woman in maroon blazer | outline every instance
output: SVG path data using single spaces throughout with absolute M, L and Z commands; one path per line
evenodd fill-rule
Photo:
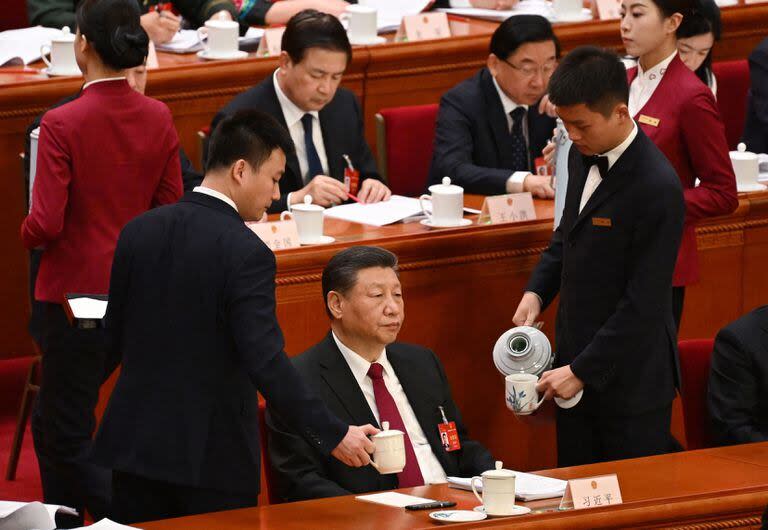
M 638 58 L 638 66 L 627 70 L 630 86 L 629 109 L 640 127 L 666 156 L 674 167 L 683 184 L 686 209 L 686 221 L 673 279 L 673 307 L 678 328 L 680 324 L 685 286 L 695 283 L 699 276 L 695 228 L 698 221 L 707 217 L 729 214 L 738 206 L 735 178 L 730 160 L 723 124 L 712 92 L 678 57 L 676 45 L 676 31 L 686 13 L 691 14 L 697 7 L 697 0 L 622 0 L 621 15 L 621 36 L 628 54 Z M 695 186 L 697 177 L 701 184 Z
M 74 44 L 77 60 L 86 80 L 80 97 L 46 113 L 41 123 L 36 173 L 30 213 L 21 226 L 22 241 L 27 248 L 42 247 L 43 253 L 35 288 L 35 299 L 45 304 L 43 331 L 40 345 L 43 352 L 42 384 L 33 419 L 33 432 L 46 502 L 74 507 L 82 514 L 86 505 L 97 518 L 108 508 L 109 474 L 86 463 L 94 424 L 93 412 L 103 375 L 104 345 L 100 330 L 75 329 L 69 325 L 62 307 L 66 293 L 107 293 L 113 255 L 120 230 L 129 220 L 154 206 L 175 202 L 182 193 L 177 136 L 168 107 L 133 90 L 126 79 L 126 70 L 143 63 L 148 51 L 148 37 L 140 25 L 140 10 L 135 0 L 83 0 L 77 11 L 78 30 Z M 82 522 L 65 520 L 63 527 Z

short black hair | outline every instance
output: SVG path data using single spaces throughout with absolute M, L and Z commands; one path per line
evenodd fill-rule
M 505 60 L 524 44 L 529 43 L 552 41 L 555 45 L 556 57 L 560 57 L 560 43 L 552 28 L 551 23 L 541 15 L 521 14 L 523 15 L 514 15 L 505 20 L 493 33 L 490 43 L 490 52 L 500 59 Z
M 76 21 L 79 31 L 93 47 L 98 55 L 107 66 L 115 70 L 120 70 L 135 67 L 143 64 L 148 54 L 149 38 L 139 22 L 141 14 L 137 0 L 85 0 L 78 5 L 76 13 Z
M 618 103 L 628 103 L 629 91 L 625 66 L 615 52 L 592 46 L 583 46 L 575 49 L 565 56 L 550 78 L 548 90 L 550 101 L 558 106 L 567 106 L 585 104 L 591 111 L 598 112 L 607 117 Z
M 323 270 L 322 277 L 322 288 L 324 301 L 328 315 L 333 318 L 331 313 L 327 306 L 327 297 L 329 292 L 334 291 L 344 294 L 350 291 L 356 285 L 358 272 L 364 269 L 376 267 L 391 268 L 398 274 L 398 260 L 395 254 L 381 247 L 369 246 L 352 246 L 341 251 L 334 255 Z
M 294 153 L 294 146 L 288 131 L 271 116 L 257 110 L 245 109 L 228 116 L 220 121 L 212 133 L 209 144 L 209 153 L 206 165 L 206 171 L 229 167 L 239 159 L 245 159 L 256 171 L 269 158 L 275 149 L 281 149 L 287 157 Z
M 318 48 L 346 53 L 348 65 L 352 57 L 352 49 L 346 32 L 339 20 L 335 16 L 312 9 L 306 9 L 291 17 L 282 36 L 281 49 L 289 55 L 293 63 L 299 64 L 303 59 L 307 50 L 311 48 Z
M 721 17 L 719 8 L 713 0 L 699 0 L 699 4 L 690 15 L 685 15 L 681 23 L 676 32 L 676 37 L 680 39 L 703 35 L 711 32 L 715 42 L 719 41 L 721 37 Z M 707 85 L 711 85 L 712 77 L 712 50 L 710 50 L 702 64 L 695 72 L 698 77 Z

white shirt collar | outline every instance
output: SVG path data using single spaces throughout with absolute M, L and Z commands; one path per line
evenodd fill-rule
M 301 109 L 294 103 L 290 99 L 282 90 L 278 81 L 278 76 L 279 68 L 273 73 L 273 83 L 280 106 L 281 106 L 286 123 L 287 128 L 291 128 L 295 124 L 300 121 L 303 115 L 307 113 Z M 319 115 L 317 111 L 308 111 L 315 118 L 319 119 Z
M 501 88 L 493 75 L 492 80 L 495 87 L 501 100 L 504 111 L 507 116 L 514 110 L 518 107 L 523 107 L 527 112 L 528 108 L 528 105 L 522 105 L 518 104 L 511 99 Z
M 87 82 L 83 85 L 81 90 L 83 90 L 90 86 L 94 84 L 111 81 L 125 80 L 128 79 L 124 76 L 119 76 L 121 77 L 117 77 L 98 79 Z
M 233 208 L 237 212 L 239 213 L 238 209 L 236 205 L 231 198 L 224 194 L 220 192 L 210 188 L 203 186 L 196 186 L 193 190 L 193 192 L 201 193 L 218 199 L 224 202 Z
M 637 124 L 632 120 L 633 128 L 625 140 L 617 146 L 609 151 L 601 155 L 608 157 L 608 168 L 610 169 L 634 140 L 637 135 Z
M 343 344 L 332 330 L 332 336 L 336 344 L 350 368 L 358 384 L 362 384 L 366 377 L 372 363 L 369 362 L 364 358 Z M 385 373 L 394 374 L 393 369 L 387 358 L 386 349 L 384 349 L 379 357 L 375 362 L 381 364 Z
M 651 68 L 647 71 L 643 70 L 639 60 L 637 64 L 638 72 L 638 78 L 645 80 L 659 81 L 666 71 L 671 62 L 677 54 L 677 49 L 673 53 L 656 65 Z

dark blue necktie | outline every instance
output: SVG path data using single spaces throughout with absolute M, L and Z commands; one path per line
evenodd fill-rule
M 323 174 L 323 168 L 317 151 L 313 141 L 313 116 L 308 113 L 302 116 L 301 120 L 304 130 L 304 137 L 308 168 L 308 174 L 306 180 L 308 182 L 314 178 L 315 176 Z
M 513 167 L 509 169 L 515 171 L 529 171 L 530 169 L 528 152 L 523 131 L 523 123 L 526 110 L 524 107 L 518 107 L 509 113 L 513 121 L 510 136 L 510 142 Z

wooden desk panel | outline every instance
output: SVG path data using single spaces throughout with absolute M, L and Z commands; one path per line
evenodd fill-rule
M 764 471 L 768 461 L 765 451 L 768 443 L 728 448 L 727 458 L 720 455 L 721 448 L 584 466 L 543 471 L 542 475 L 567 479 L 614 473 L 618 474 L 624 505 L 580 511 L 553 511 L 560 499 L 553 499 L 524 503 L 533 509 L 533 514 L 512 518 L 488 519 L 482 522 L 451 525 L 455 528 L 524 528 L 529 529 L 626 528 L 693 528 L 685 525 L 700 524 L 695 528 L 729 528 L 759 525 L 759 517 L 768 501 L 768 474 Z M 414 512 L 357 501 L 351 496 L 239 510 L 140 524 L 145 530 L 202 529 L 313 529 L 432 529 L 437 527 L 428 517 L 428 512 Z M 457 502 L 457 509 L 470 509 L 479 504 L 472 493 L 448 488 L 445 484 L 400 490 L 405 493 Z M 739 457 L 754 454 L 762 455 L 753 462 L 734 461 L 731 456 Z

